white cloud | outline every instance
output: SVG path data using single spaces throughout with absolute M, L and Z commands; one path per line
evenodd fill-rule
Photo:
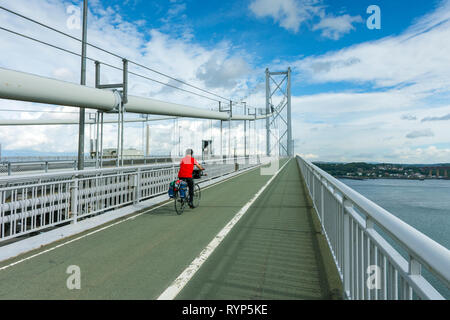
M 328 92 L 292 98 L 293 110 L 297 119 L 295 137 L 300 140 L 303 153 L 311 153 L 319 155 L 319 160 L 340 161 L 380 161 L 437 162 L 437 158 L 449 162 L 445 157 L 449 145 L 447 116 L 450 112 L 448 101 L 450 89 L 450 43 L 442 40 L 450 37 L 450 1 L 442 1 L 436 10 L 422 18 L 400 35 L 386 37 L 376 41 L 366 42 L 319 56 L 311 56 L 289 63 L 297 73 L 298 81 L 311 84 L 325 84 L 342 83 L 347 88 L 355 87 L 342 92 Z M 314 120 L 328 123 L 310 123 Z
M 295 117 L 294 135 L 296 139 L 297 151 L 306 154 L 310 153 L 318 155 L 318 160 L 331 161 L 362 161 L 395 162 L 399 161 L 411 163 L 433 163 L 438 162 L 429 151 L 418 154 L 410 150 L 425 149 L 433 145 L 436 149 L 435 155 L 439 155 L 440 162 L 448 162 L 444 156 L 450 145 L 448 137 L 448 125 L 445 121 L 433 123 L 431 130 L 428 123 L 422 123 L 420 119 L 431 112 L 427 109 L 415 110 L 416 120 L 400 120 L 404 112 L 392 110 L 383 112 L 374 112 L 369 115 L 365 113 L 357 114 L 355 119 L 352 112 L 346 113 L 338 120 L 321 116 L 320 119 L 325 119 L 325 123 L 311 123 L 309 118 L 315 114 L 309 113 Z M 424 135 L 434 135 L 430 137 L 418 137 L 414 139 L 407 139 L 406 135 L 411 133 L 416 130 Z M 444 113 L 450 111 L 450 106 L 433 109 L 433 113 Z M 399 149 L 405 152 L 399 153 Z
M 428 117 L 424 118 L 421 120 L 422 122 L 431 121 L 443 121 L 450 120 L 450 114 L 447 114 L 443 116 Z
M 406 115 L 402 115 L 401 118 L 403 120 L 408 120 L 412 121 L 417 120 L 417 117 L 410 114 L 404 114 Z
M 450 148 L 439 148 L 433 145 L 425 148 L 401 148 L 394 151 L 392 155 L 393 158 L 408 163 L 448 163 L 450 158 Z
M 450 19 L 444 20 L 435 18 L 438 20 L 425 19 L 419 22 L 417 27 L 412 27 L 400 35 L 387 37 L 376 41 L 366 42 L 337 51 L 318 56 L 311 56 L 296 62 L 296 66 L 305 78 L 312 82 L 318 83 L 333 82 L 340 82 L 369 83 L 378 88 L 401 86 L 412 92 L 434 93 L 442 89 L 447 90 L 450 83 L 450 56 L 445 53 L 450 51 L 450 42 L 441 40 L 450 38 Z M 445 1 L 437 12 L 450 11 L 450 1 Z
M 434 134 L 430 129 L 427 129 L 423 130 L 416 130 L 411 132 L 406 135 L 406 138 L 411 139 L 415 139 L 425 137 L 433 137 L 434 135 Z
M 245 60 L 239 57 L 228 58 L 214 55 L 206 62 L 200 66 L 196 75 L 199 79 L 203 80 L 206 86 L 213 88 L 234 88 L 238 83 L 237 81 L 246 77 L 250 70 L 249 66 Z
M 64 67 L 60 67 L 60 68 L 53 69 L 52 74 L 53 78 L 62 80 L 67 81 L 76 82 L 75 76 L 73 72 L 69 69 Z
M 320 1 L 318 0 L 303 0 L 299 1 L 295 0 L 254 0 L 249 7 L 252 12 L 259 18 L 271 17 L 275 22 L 279 23 L 281 27 L 294 32 L 298 32 L 302 23 L 311 19 L 318 14 L 320 8 L 318 5 Z
M 184 4 L 177 4 L 173 6 L 173 7 L 168 10 L 168 15 L 173 16 L 175 16 L 186 10 L 186 4 L 182 3 Z
M 330 15 L 324 16 L 319 23 L 315 24 L 312 29 L 313 31 L 317 30 L 321 30 L 323 37 L 331 39 L 336 40 L 340 39 L 343 35 L 348 33 L 353 30 L 355 30 L 354 23 L 362 23 L 363 19 L 359 16 L 351 16 L 347 14 L 340 16 L 335 16 L 331 13 Z
M 309 27 L 312 25 L 311 31 L 321 31 L 321 36 L 333 40 L 337 40 L 356 28 L 352 24 L 364 22 L 360 16 L 351 16 L 347 14 L 336 16 L 333 14 L 327 14 L 322 0 L 253 0 L 249 7 L 250 11 L 258 18 L 271 18 L 283 28 L 287 30 L 295 33 L 299 32 L 300 27 L 304 24 Z M 314 21 L 319 20 L 319 22 Z
M 416 100 L 416 96 L 412 95 L 406 95 L 398 90 L 389 90 L 391 91 L 380 92 L 358 93 L 347 92 L 337 93 L 322 93 L 318 94 L 301 96 L 292 98 L 292 102 L 294 112 L 313 112 L 317 115 L 324 116 L 335 116 L 343 113 L 352 112 L 382 111 L 412 107 Z
M 313 160 L 318 158 L 318 155 L 312 154 L 298 154 L 303 158 L 309 160 Z

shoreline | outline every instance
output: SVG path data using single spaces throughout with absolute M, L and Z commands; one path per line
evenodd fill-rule
M 335 176 L 336 179 L 340 179 L 357 180 L 373 180 L 380 179 L 399 180 L 417 180 L 421 181 L 428 180 L 440 180 L 438 181 L 445 180 L 450 180 L 450 178 L 431 178 L 427 177 L 423 178 L 412 178 L 392 177 L 357 177 L 339 176 Z

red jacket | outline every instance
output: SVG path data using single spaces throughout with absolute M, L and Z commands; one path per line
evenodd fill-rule
M 198 164 L 197 160 L 191 156 L 187 155 L 181 160 L 180 165 L 180 169 L 178 175 L 179 178 L 192 178 L 194 167 L 194 165 Z

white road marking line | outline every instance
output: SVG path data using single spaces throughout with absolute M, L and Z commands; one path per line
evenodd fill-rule
M 133 219 L 146 213 L 150 212 L 166 205 L 170 203 L 170 200 L 158 206 L 151 209 L 119 221 L 96 230 L 74 239 L 68 241 L 58 245 L 30 256 L 12 263 L 2 267 L 0 267 L 0 272 L 8 268 L 41 255 L 45 253 L 50 252 L 54 250 L 63 246 L 82 239 L 86 237 L 114 226 L 127 221 Z M 201 190 L 205 190 L 214 186 L 216 186 L 222 183 L 230 180 L 234 178 L 242 175 L 254 169 L 251 169 L 223 180 L 217 183 L 215 183 L 204 188 Z M 255 168 L 256 169 L 259 167 Z
M 192 262 L 174 281 L 156 300 L 173 300 L 185 286 L 217 247 L 223 240 L 229 232 L 247 211 L 250 207 L 275 178 L 289 162 L 288 160 L 257 193 L 253 197 L 248 203 L 244 205 L 232 219 L 214 238 L 202 251 L 199 256 L 195 258 Z

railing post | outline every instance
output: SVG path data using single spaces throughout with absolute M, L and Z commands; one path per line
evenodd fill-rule
M 141 195 L 141 169 L 139 168 L 138 167 L 136 175 L 135 188 L 135 193 L 134 202 L 135 204 L 139 203 Z
M 363 267 L 364 265 L 363 272 L 365 275 L 369 271 L 367 271 L 371 264 L 372 253 L 370 247 L 370 241 L 371 241 L 369 237 L 367 237 L 366 242 L 366 246 L 363 250 L 365 251 L 365 261 L 362 261 Z M 379 276 L 380 276 L 377 272 L 376 284 L 375 288 L 370 288 L 364 280 L 364 296 L 366 300 L 370 300 L 374 297 L 377 296 L 380 279 Z M 374 229 L 374 221 L 367 215 L 366 220 L 365 232 L 368 233 Z M 373 265 L 378 267 L 375 256 L 373 256 L 373 261 L 374 259 Z
M 421 275 L 421 265 L 419 261 L 415 259 L 411 256 L 409 258 L 409 274 L 412 275 Z
M 72 184 L 71 189 L 71 205 L 72 219 L 73 219 L 72 223 L 75 224 L 77 223 L 78 209 L 78 179 L 75 179 Z
M 350 268 L 351 260 L 350 253 L 351 255 L 350 240 L 350 224 L 351 222 L 349 213 L 347 211 L 347 206 L 351 206 L 350 202 L 344 198 L 342 202 L 343 218 L 343 285 L 344 293 L 347 298 L 351 298 L 350 285 Z
M 311 169 L 311 192 L 313 203 L 315 200 L 315 183 L 316 185 L 315 180 L 316 180 L 315 177 L 314 171 L 315 170 Z
M 322 235 L 323 234 L 327 233 L 325 231 L 324 210 L 325 212 L 324 204 L 325 206 L 324 199 L 324 182 L 321 177 L 320 180 L 318 180 L 320 184 L 320 199 L 321 203 L 320 208 L 320 217 L 322 226 L 321 231 Z
M 11 167 L 11 162 L 8 162 L 7 165 L 8 176 L 10 176 L 12 172 Z
M 48 161 L 46 161 L 44 166 L 45 172 L 46 174 L 48 171 L 49 165 Z
M 306 166 L 304 167 L 306 168 L 308 175 L 308 187 L 310 191 L 311 196 L 312 194 L 312 181 L 313 181 L 312 179 L 313 173 L 311 168 Z
M 414 276 L 421 276 L 422 272 L 421 267 L 421 263 L 413 257 L 410 254 L 409 259 L 409 269 L 408 271 L 409 275 Z M 408 292 L 406 292 L 406 288 L 404 288 L 404 292 L 405 292 L 403 299 L 406 300 L 406 299 L 411 300 L 412 300 L 413 296 L 411 287 L 410 286 Z M 406 285 L 404 284 L 403 284 L 404 286 Z

